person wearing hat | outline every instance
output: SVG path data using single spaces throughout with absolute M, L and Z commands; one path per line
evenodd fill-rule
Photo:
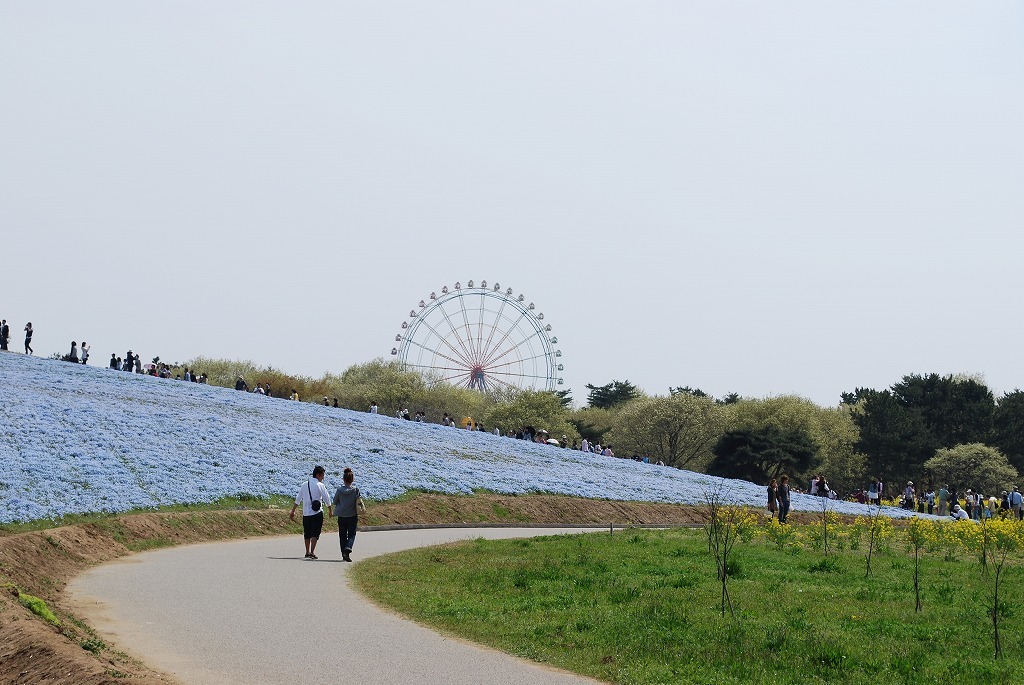
M 952 510 L 952 516 L 954 520 L 966 520 L 969 518 L 967 512 L 961 508 L 959 504 L 954 504 Z
M 968 518 L 971 518 L 974 506 L 976 501 L 976 497 L 972 489 L 968 488 L 965 494 L 965 506 L 964 508 L 968 514 Z
M 1018 490 L 1018 486 L 1013 486 L 1011 493 L 1008 496 L 1008 500 L 1011 510 L 1016 516 L 1018 520 L 1021 520 L 1024 515 L 1024 507 L 1021 506 L 1024 504 L 1024 498 Z
M 906 483 L 906 487 L 903 488 L 903 508 L 911 510 L 913 509 L 913 502 L 916 497 L 916 492 L 913 488 L 913 481 L 909 479 Z

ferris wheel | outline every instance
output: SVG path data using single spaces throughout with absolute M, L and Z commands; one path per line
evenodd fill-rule
M 457 281 L 451 290 L 446 286 L 438 293 L 433 292 L 409 313 L 409 320 L 402 323 L 402 332 L 394 337 L 398 345 L 390 351 L 405 368 L 422 372 L 427 378 L 485 392 L 511 388 L 551 391 L 564 382 L 558 375 L 563 369 L 557 337 L 551 335 L 552 325 L 544 323 L 544 313 L 535 312 L 535 305 L 508 288 L 503 291 L 497 282 L 489 287 L 486 280 L 476 285 L 471 279 L 464 287 Z

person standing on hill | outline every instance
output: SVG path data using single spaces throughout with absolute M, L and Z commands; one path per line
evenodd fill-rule
M 33 327 L 31 322 L 27 322 L 25 329 L 25 338 L 24 342 L 26 355 L 35 353 L 31 346 L 32 337 L 34 332 Z
M 10 332 L 10 328 L 5 318 L 0 323 L 0 351 L 8 351 Z
M 778 485 L 777 480 L 773 478 L 767 487 L 767 507 L 769 512 L 770 518 L 774 518 L 778 505 Z
M 780 480 L 777 490 L 777 496 L 779 508 L 779 523 L 786 524 L 791 503 L 790 494 L 789 478 L 788 475 L 783 475 Z
M 88 361 L 90 348 L 86 341 L 82 341 L 80 349 L 81 364 L 86 365 Z
M 357 531 L 358 519 L 357 507 L 365 513 L 366 508 L 363 502 L 359 488 L 353 486 L 354 476 L 352 469 L 345 467 L 343 477 L 344 484 L 336 490 L 333 500 L 333 505 L 338 517 L 340 543 L 343 560 L 351 563 L 351 555 Z
M 303 513 L 303 532 L 305 548 L 305 558 L 316 560 L 315 550 L 323 525 L 323 506 L 329 501 L 330 497 L 323 483 L 325 472 L 324 466 L 316 465 L 310 478 L 300 487 L 290 514 L 290 519 L 294 521 L 297 508 L 301 505 Z M 330 505 L 327 505 L 329 515 L 333 515 Z

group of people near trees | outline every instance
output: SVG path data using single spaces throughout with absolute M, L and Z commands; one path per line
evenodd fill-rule
M 919 497 L 912 480 L 908 482 L 899 497 L 892 502 L 902 508 L 924 514 L 953 517 L 961 520 L 1001 517 L 1014 517 L 1018 520 L 1024 519 L 1024 497 L 1015 484 L 1009 491 L 1003 490 L 999 497 L 992 495 L 986 498 L 983 494 L 968 487 L 962 500 L 956 489 L 944 483 L 937 491 L 931 486 Z M 790 502 L 789 477 L 784 475 L 779 479 L 772 478 L 767 487 L 767 508 L 772 518 L 778 513 L 778 521 L 785 524 Z M 857 491 L 849 499 L 865 504 L 879 506 L 884 502 L 885 487 L 881 479 L 872 477 L 865 490 Z M 809 490 L 810 495 L 837 499 L 837 494 L 830 489 L 824 476 L 818 475 L 811 479 Z
M 918 496 L 912 481 L 908 481 L 899 500 L 900 507 L 910 510 L 941 516 L 949 515 L 954 518 L 979 520 L 983 518 L 988 518 L 1012 516 L 1020 520 L 1024 517 L 1024 498 L 1015 484 L 1009 491 L 1003 489 L 999 496 L 991 495 L 987 497 L 971 488 L 967 488 L 962 498 L 956 489 L 944 483 L 937 491 L 932 487 L 928 487 L 927 491 Z
M 789 475 L 783 475 L 778 479 L 772 478 L 767 487 L 767 506 L 770 516 L 774 517 L 777 511 L 779 523 L 786 523 L 791 502 L 791 491 Z M 832 499 L 838 499 L 837 493 L 829 487 L 826 478 L 822 475 L 817 475 L 811 479 L 808 491 L 809 495 Z

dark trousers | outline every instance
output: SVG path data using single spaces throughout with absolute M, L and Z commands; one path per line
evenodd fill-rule
M 790 501 L 780 501 L 779 504 L 779 519 L 778 519 L 780 523 L 787 523 L 788 514 L 790 509 Z
M 351 552 L 353 548 L 357 530 L 358 516 L 350 517 L 338 517 L 339 529 L 340 547 L 343 552 Z

